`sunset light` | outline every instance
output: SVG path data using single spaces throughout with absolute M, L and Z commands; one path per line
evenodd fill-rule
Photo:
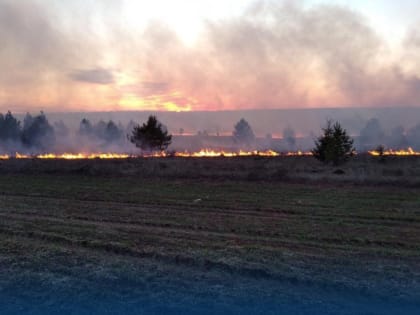
M 0 0 L 0 315 L 271 315 L 420 315 L 420 0 Z
M 333 0 L 329 1 L 308 0 L 292 2 L 274 1 L 165 1 L 145 2 L 130 0 L 100 2 L 93 0 L 83 5 L 78 1 L 70 3 L 53 0 L 44 2 L 31 1 L 25 6 L 2 0 L 0 8 L 14 22 L 1 24 L 4 46 L 9 48 L 0 54 L 0 64 L 8 75 L 1 77 L 0 109 L 7 110 L 11 104 L 17 104 L 22 112 L 40 108 L 51 111 L 81 110 L 98 111 L 127 110 L 187 111 L 202 110 L 227 110 L 273 108 L 365 107 L 418 105 L 418 92 L 413 81 L 417 80 L 415 17 L 416 2 L 406 1 L 404 6 L 388 0 L 370 2 Z M 39 28 L 29 28 L 25 25 L 37 25 Z M 282 23 L 289 18 L 294 23 Z M 26 93 L 18 93 L 23 88 Z

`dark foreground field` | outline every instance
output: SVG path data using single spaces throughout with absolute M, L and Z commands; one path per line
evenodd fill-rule
M 138 158 L 103 160 L 98 159 L 90 160 L 64 160 L 20 159 L 0 160 L 0 174 L 41 174 L 98 176 L 133 176 L 143 178 L 157 178 L 174 180 L 181 179 L 210 180 L 268 181 L 273 182 L 294 182 L 315 183 L 319 182 L 373 185 L 392 185 L 408 187 L 420 187 L 420 157 L 416 156 L 398 157 L 388 156 L 383 159 L 362 154 L 351 159 L 348 163 L 335 167 L 328 165 L 323 165 L 311 156 L 279 157 L 242 157 L 230 158 L 226 157 L 212 158 L 180 158 L 176 157 L 158 158 Z
M 128 162 L 135 164 L 127 167 L 121 161 L 107 162 L 26 161 L 23 168 L 19 161 L 2 162 L 0 170 L 0 314 L 309 314 L 420 314 L 420 194 L 416 185 L 374 185 L 370 182 L 355 185 L 346 181 L 292 180 L 281 177 L 264 180 L 244 169 L 237 172 L 243 177 L 217 175 L 221 168 L 236 165 L 231 162 L 189 160 L 182 162 L 183 175 L 178 160 L 165 159 L 160 161 Z M 162 173 L 172 170 L 172 176 L 153 176 L 152 170 L 143 174 L 135 168 L 136 162 L 139 170 L 153 168 Z M 201 169 L 203 177 L 188 173 L 188 169 Z M 273 163 L 258 159 L 248 162 L 258 168 L 258 163 Z M 394 166 L 406 170 L 399 160 Z M 115 168 L 131 170 L 124 174 Z

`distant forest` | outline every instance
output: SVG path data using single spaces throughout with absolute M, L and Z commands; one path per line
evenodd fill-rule
M 87 119 L 81 119 L 78 130 L 72 130 L 61 120 L 51 123 L 44 112 L 34 116 L 28 113 L 24 118 L 22 122 L 15 118 L 10 111 L 4 115 L 0 113 L 0 147 L 2 152 L 24 152 L 33 153 L 63 151 L 98 151 L 116 148 L 121 148 L 126 142 L 126 132 L 134 127 L 134 122 L 130 122 L 128 126 L 117 124 L 111 120 L 107 122 L 101 120 L 94 124 Z
M 51 122 L 43 111 L 36 115 L 26 114 L 22 120 L 17 119 L 10 111 L 4 114 L 0 114 L 0 153 L 9 153 L 20 152 L 24 153 L 69 152 L 136 152 L 136 148 L 128 139 L 134 127 L 144 122 L 131 120 L 125 124 L 111 120 L 93 122 L 86 118 L 82 118 L 77 127 L 70 128 L 61 120 Z M 185 134 L 183 128 L 179 129 L 174 138 L 170 150 L 195 150 L 204 148 L 238 149 L 244 144 L 238 141 L 237 126 L 245 126 L 246 132 L 253 136 L 246 139 L 246 147 L 250 149 L 272 149 L 280 151 L 295 150 L 309 150 L 317 134 L 314 133 L 298 137 L 292 122 L 284 129 L 280 139 L 275 139 L 270 133 L 254 137 L 253 126 L 243 119 L 236 121 L 232 121 L 232 133 L 228 135 L 213 134 L 199 129 L 195 135 Z M 365 151 L 374 149 L 381 145 L 387 148 L 400 149 L 410 147 L 420 151 L 420 122 L 409 129 L 401 125 L 388 130 L 384 128 L 380 120 L 375 117 L 367 121 L 357 134 L 353 136 L 357 151 Z

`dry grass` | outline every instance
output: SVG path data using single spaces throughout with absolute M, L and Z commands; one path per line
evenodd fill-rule
M 365 155 L 361 155 L 352 159 L 347 163 L 337 167 L 322 164 L 311 157 L 279 157 L 275 158 L 253 157 L 223 158 L 156 158 L 117 160 L 78 160 L 74 161 L 58 160 L 8 160 L 0 162 L 0 174 L 65 174 L 113 176 L 135 176 L 139 178 L 195 179 L 222 179 L 254 181 L 301 181 L 362 184 L 410 186 L 420 186 L 420 157 L 387 157 L 383 162 L 379 158 Z

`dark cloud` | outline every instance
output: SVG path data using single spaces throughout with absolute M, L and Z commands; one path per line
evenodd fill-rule
M 79 70 L 74 71 L 69 75 L 72 80 L 83 82 L 95 84 L 101 84 L 105 85 L 114 83 L 115 80 L 112 71 L 100 68 L 95 68 L 97 69 Z

